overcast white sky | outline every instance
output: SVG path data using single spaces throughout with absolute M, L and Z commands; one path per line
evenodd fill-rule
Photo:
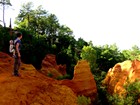
M 93 45 L 103 45 L 108 44 L 110 45 L 116 43 L 116 44 L 119 48 L 120 49 L 130 49 L 134 45 L 138 45 L 136 46 L 140 47 L 140 0 L 11 0 L 11 2 L 13 6 L 6 9 L 6 24 L 8 27 L 10 16 L 12 19 L 12 23 L 14 23 L 15 18 L 19 12 L 22 3 L 25 3 L 31 1 L 33 2 L 35 6 L 37 6 L 42 5 L 44 9 L 45 9 L 50 13 L 52 13 L 56 15 L 61 25 L 65 25 L 72 29 L 73 30 L 75 38 L 78 39 L 76 38 L 82 37 L 84 40 L 89 41 L 91 40 L 93 43 Z M 2 10 L 0 10 L 0 20 L 2 20 Z

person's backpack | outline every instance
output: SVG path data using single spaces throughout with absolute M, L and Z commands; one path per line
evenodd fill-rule
M 14 48 L 16 52 L 16 45 L 19 40 L 18 38 L 14 40 Z

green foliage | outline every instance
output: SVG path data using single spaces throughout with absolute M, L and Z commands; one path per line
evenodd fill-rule
M 73 57 L 73 56 L 66 54 L 68 53 L 64 51 L 66 50 L 61 49 L 63 50 L 57 54 L 55 55 L 57 55 L 56 58 L 58 64 L 66 64 L 66 68 L 67 66 L 66 71 L 68 75 L 69 73 L 71 77 L 70 78 L 74 77 L 73 76 L 74 67 L 76 63 L 76 61 Z
M 126 90 L 126 94 L 125 94 L 121 96 L 120 96 L 117 94 L 112 95 L 108 95 L 108 99 L 110 104 L 113 105 L 137 105 L 138 104 L 138 100 L 140 93 L 140 81 L 134 81 L 136 82 L 129 83 L 124 86 L 124 87 Z
M 97 97 L 96 102 L 98 105 L 103 105 L 101 104 L 105 105 L 103 104 L 107 105 L 106 101 L 107 102 L 106 96 L 107 92 L 105 87 L 103 86 L 102 85 L 102 81 L 105 79 L 106 73 L 105 71 L 102 71 L 98 69 L 95 69 L 93 74 L 94 76 L 94 77 L 96 84 L 98 93 Z
M 125 59 L 124 55 L 119 51 L 116 45 L 117 44 L 113 44 L 113 45 L 108 46 L 110 45 L 98 46 L 94 47 L 94 50 L 96 50 L 97 58 L 96 62 L 98 66 L 99 69 L 104 71 L 108 71 L 110 67 L 111 69 L 116 63 L 124 61 Z
M 108 100 L 110 104 L 111 105 L 125 105 L 124 102 L 124 101 L 123 97 L 121 97 L 117 94 L 113 94 L 115 95 L 110 96 L 112 95 L 108 95 Z M 126 105 L 127 105 L 127 104 L 126 103 Z M 131 105 L 132 105 L 132 104 L 131 103 Z
M 117 94 L 112 95 L 114 96 L 109 95 L 111 96 L 108 96 L 108 100 L 111 105 L 137 105 L 137 101 L 133 99 L 135 98 L 131 95 L 132 96 L 122 97 Z M 138 97 L 137 98 L 138 100 Z M 136 101 L 136 102 L 135 103 L 135 101 Z
M 68 79 L 70 78 L 70 75 L 69 74 L 65 74 L 67 75 L 60 76 L 55 79 L 59 80 Z
M 127 92 L 126 99 L 127 97 L 127 101 L 125 102 L 131 101 L 132 104 L 135 105 L 133 104 L 137 105 L 137 103 L 140 93 L 140 81 L 139 80 L 135 80 L 137 81 L 131 83 L 124 86 Z
M 95 70 L 94 74 L 94 78 L 98 86 L 99 83 L 99 87 L 100 86 L 103 79 L 105 79 L 105 77 L 107 73 L 105 71 L 97 70 L 99 69 Z
M 47 75 L 49 77 L 53 77 L 53 75 L 50 71 Z
M 90 64 L 90 65 L 92 72 L 93 72 L 96 67 L 96 50 L 94 50 L 92 46 L 84 46 L 81 53 L 81 58 L 88 61 Z
M 81 50 L 84 46 L 88 46 L 88 44 L 84 39 L 80 38 L 78 38 L 78 42 L 77 40 L 76 45 L 77 49 Z
M 80 96 L 80 95 L 77 97 L 77 101 L 78 105 L 90 105 L 91 103 L 91 99 L 90 98 L 83 95 Z
M 133 49 L 127 50 L 123 50 L 122 52 L 126 59 L 131 60 L 135 60 L 136 59 L 140 60 L 140 48 L 137 46 L 135 45 L 131 48 Z
M 86 46 L 88 46 L 88 44 L 84 39 L 80 38 L 78 38 L 77 42 L 76 40 L 75 49 L 76 53 L 78 58 L 81 59 L 80 55 L 83 47 Z
M 9 40 L 11 39 L 10 35 L 8 31 L 9 31 L 9 29 L 4 27 L 0 26 L 0 51 L 2 51 L 8 53 L 9 53 Z
M 49 13 L 45 10 L 44 10 L 42 6 L 39 6 L 35 9 L 31 9 L 33 8 L 33 4 L 32 2 L 28 2 L 28 3 L 22 5 L 21 10 L 20 8 L 20 12 L 16 18 L 15 24 L 16 23 L 20 29 L 24 29 L 30 31 L 32 31 L 35 35 L 36 33 L 39 34 L 43 34 L 41 35 L 45 34 L 50 35 L 55 35 L 57 31 L 57 28 L 59 28 L 59 24 L 57 18 L 54 14 L 47 14 Z

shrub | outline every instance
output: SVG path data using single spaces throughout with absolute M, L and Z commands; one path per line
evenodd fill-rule
M 65 74 L 67 75 L 59 76 L 55 79 L 59 80 L 68 79 L 70 78 L 70 75 L 69 74 Z
M 91 104 L 91 99 L 83 95 L 77 97 L 77 101 L 78 105 L 87 105 Z
M 48 72 L 47 76 L 49 77 L 53 77 L 53 74 L 50 72 Z
M 111 95 L 107 95 L 108 100 L 111 105 L 137 105 L 138 104 L 138 100 L 140 92 L 140 81 L 138 81 L 136 80 L 135 82 L 126 84 L 124 87 L 126 90 L 126 94 L 121 96 L 120 96 L 117 94 Z

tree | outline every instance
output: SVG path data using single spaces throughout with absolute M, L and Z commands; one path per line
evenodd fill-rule
M 34 32 L 34 34 L 38 34 L 39 37 L 39 34 L 43 34 L 41 35 L 46 34 L 48 36 L 52 35 L 56 35 L 57 33 L 57 31 L 60 25 L 59 25 L 57 17 L 53 14 L 47 14 L 49 13 L 45 10 L 43 8 L 41 5 L 37 7 L 37 8 L 33 10 L 32 7 L 33 7 L 33 3 L 32 2 L 28 2 L 28 3 L 22 5 L 22 8 L 21 6 L 20 12 L 16 18 L 17 18 L 15 22 L 18 26 L 20 28 L 26 29 L 30 31 Z
M 53 14 L 50 14 L 47 19 L 47 25 L 46 23 L 47 28 L 46 29 L 46 33 L 48 36 L 52 35 L 56 35 L 58 31 L 58 28 L 62 28 L 64 26 L 59 27 L 61 26 L 59 25 L 57 17 Z M 59 30 L 59 32 L 60 32 L 60 31 Z
M 111 69 L 116 63 L 124 61 L 125 59 L 124 55 L 119 51 L 116 45 L 117 44 L 109 45 L 105 44 L 107 45 L 101 46 L 95 46 L 94 49 L 96 50 L 97 54 L 97 58 L 96 62 L 98 66 L 99 69 L 104 71 L 108 71 L 110 67 Z
M 70 28 L 64 25 L 60 25 L 58 20 L 55 14 L 50 14 L 40 6 L 36 9 L 32 9 L 32 3 L 28 3 L 23 5 L 18 16 L 17 15 L 17 20 L 15 23 L 17 24 L 18 28 L 24 30 L 24 31 L 28 31 L 33 34 L 33 41 L 28 44 L 28 39 L 24 40 L 25 36 L 23 39 L 24 43 L 23 46 L 22 51 L 24 55 L 21 57 L 25 58 L 27 54 L 28 56 L 30 53 L 30 61 L 29 58 L 26 60 L 26 59 L 23 61 L 28 61 L 35 62 L 34 64 L 40 64 L 41 63 L 43 58 L 47 53 L 51 53 L 56 55 L 56 59 L 58 64 L 66 64 L 67 68 L 67 73 L 71 75 L 70 79 L 72 77 L 73 73 L 74 66 L 76 63 L 75 45 L 76 41 L 73 36 L 72 37 L 73 32 Z M 40 50 L 36 50 L 37 47 Z M 27 37 L 25 38 L 28 38 L 28 34 Z M 38 39 L 37 37 L 38 35 Z
M 77 42 L 76 40 L 75 50 L 78 58 L 80 59 L 80 55 L 83 47 L 86 46 L 88 46 L 88 44 L 84 39 L 80 38 L 78 38 Z
M 81 53 L 81 58 L 88 61 L 90 65 L 92 72 L 93 72 L 96 67 L 96 50 L 92 48 L 94 47 L 90 46 L 84 46 Z
M 33 9 L 32 11 L 33 3 L 31 2 L 26 3 L 28 4 L 23 4 L 20 10 L 20 12 L 16 18 L 15 24 L 17 24 L 19 28 L 25 29 L 29 29 L 30 20 L 33 14 Z
M 5 20 L 5 7 L 6 5 L 11 6 L 12 6 L 10 2 L 10 0 L 1 0 L 0 3 L 2 5 L 3 9 L 3 23 L 4 27 L 6 27 Z
M 46 27 L 47 23 L 47 17 L 48 15 L 46 9 L 45 11 L 41 5 L 37 7 L 38 8 L 34 10 L 34 14 L 32 22 L 32 25 L 36 26 L 35 29 L 36 32 L 40 34 L 45 34 Z
M 8 53 L 9 51 L 9 43 L 10 37 L 8 29 L 3 27 L 3 26 L 0 25 L 0 51 L 2 51 Z
M 75 64 L 76 64 L 77 60 L 77 58 L 75 54 L 75 45 L 76 41 L 72 35 L 73 32 L 72 31 L 69 27 L 63 25 L 59 27 L 56 32 L 57 32 L 56 35 L 57 40 L 56 45 L 57 46 L 55 54 L 56 54 L 57 58 L 57 63 L 60 64 L 66 64 L 67 68 L 67 72 L 71 77 L 69 78 L 72 78 Z M 55 39 L 55 35 L 54 37 L 51 38 Z M 54 35 L 49 35 L 52 36 Z
M 123 50 L 122 52 L 126 59 L 129 60 L 133 60 L 137 59 L 140 60 L 140 48 L 137 46 L 136 45 L 132 46 L 132 49 L 128 50 Z

